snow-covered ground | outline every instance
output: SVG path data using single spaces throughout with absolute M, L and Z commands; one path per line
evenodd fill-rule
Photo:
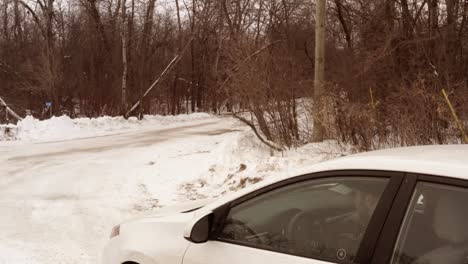
M 198 198 L 215 197 L 269 177 L 275 177 L 293 169 L 339 155 L 334 144 L 308 145 L 299 149 L 280 153 L 273 153 L 258 141 L 250 130 L 232 118 L 196 114 L 188 116 L 170 117 L 147 117 L 142 121 L 107 117 L 96 119 L 70 119 L 64 116 L 42 122 L 28 118 L 16 126 L 10 126 L 10 136 L 0 141 L 0 206 L 2 213 L 0 220 L 0 263 L 98 263 L 100 252 L 107 239 L 112 226 L 126 219 L 175 203 Z
M 132 117 L 127 120 L 122 117 L 111 117 L 107 116 L 96 118 L 82 118 L 72 119 L 67 116 L 53 117 L 50 119 L 41 121 L 30 116 L 27 117 L 15 125 L 0 125 L 0 137 L 0 141 L 13 140 L 17 140 L 29 142 L 47 141 L 71 139 L 104 135 L 108 135 L 114 133 L 120 133 L 134 130 L 138 128 L 150 126 L 153 128 L 159 127 L 164 128 L 180 122 L 197 120 L 209 117 L 209 115 L 204 113 L 195 113 L 197 114 L 173 116 L 147 116 L 140 122 L 136 117 Z M 9 129 L 9 133 L 1 133 L 4 129 Z

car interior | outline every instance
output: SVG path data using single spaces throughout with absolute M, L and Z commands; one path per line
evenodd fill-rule
M 276 194 L 266 195 L 240 205 L 232 209 L 226 222 L 225 228 L 220 236 L 224 239 L 251 244 L 256 246 L 301 256 L 325 259 L 336 259 L 339 248 L 346 249 L 341 260 L 354 258 L 358 246 L 360 242 L 355 240 L 360 238 L 349 236 L 354 230 L 347 220 L 353 217 L 355 213 L 354 194 L 353 188 L 348 186 L 346 182 L 339 183 L 329 183 L 318 185 L 304 186 L 283 190 L 287 195 Z M 379 182 L 380 189 L 384 189 L 386 181 Z
M 468 263 L 468 193 L 462 189 L 460 190 L 441 188 L 429 184 L 420 189 L 419 193 L 417 193 L 409 210 L 402 231 L 402 237 L 398 243 L 393 263 L 406 264 L 464 264 Z

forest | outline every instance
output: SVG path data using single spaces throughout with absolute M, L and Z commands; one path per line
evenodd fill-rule
M 56 115 L 95 117 L 105 115 L 124 115 L 142 98 L 132 115 L 145 114 L 173 115 L 200 112 L 231 114 L 250 126 L 262 140 L 277 149 L 296 147 L 311 141 L 333 139 L 367 150 L 396 145 L 459 143 L 467 140 L 464 130 L 468 120 L 468 0 L 326 0 L 325 68 L 324 87 L 318 93 L 314 86 L 316 26 L 316 0 L 1 0 L 0 8 L 0 95 L 12 110 L 22 116 L 29 114 L 41 119 Z M 312 124 L 323 131 L 319 136 L 313 134 Z M 304 119 L 304 111 L 311 114 L 313 122 Z M 0 122 L 5 122 L 5 115 L 1 113 Z

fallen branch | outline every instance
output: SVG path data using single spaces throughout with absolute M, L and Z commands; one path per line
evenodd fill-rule
M 156 80 L 146 91 L 137 103 L 135 103 L 131 109 L 123 116 L 127 119 L 133 111 L 140 105 L 142 101 L 149 93 L 160 81 L 165 75 L 168 72 L 176 65 L 179 63 L 183 55 L 187 50 L 193 40 L 193 35 L 189 40 L 184 48 L 181 52 L 181 53 L 176 55 L 173 59 L 166 67 L 164 70 Z
M 4 100 L 0 97 L 0 106 L 5 108 L 6 112 L 10 114 L 15 118 L 20 121 L 23 119 L 18 115 L 11 109 L 8 107 Z
M 462 124 L 451 102 L 448 97 L 447 93 L 446 93 L 445 89 L 442 89 L 442 93 L 449 107 L 456 122 L 460 130 L 465 144 L 468 144 L 468 137 L 466 134 Z
M 266 145 L 272 149 L 278 151 L 282 151 L 283 149 L 264 139 L 260 134 L 254 124 L 250 122 L 246 119 L 240 116 L 235 113 L 232 113 L 232 117 L 233 116 L 251 128 L 259 140 Z

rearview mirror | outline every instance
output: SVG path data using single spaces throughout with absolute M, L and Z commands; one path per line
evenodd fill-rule
M 197 218 L 188 225 L 184 233 L 184 238 L 194 243 L 203 243 L 207 241 L 208 241 L 212 224 L 213 217 L 213 213 L 211 212 L 209 213 L 201 216 Z

